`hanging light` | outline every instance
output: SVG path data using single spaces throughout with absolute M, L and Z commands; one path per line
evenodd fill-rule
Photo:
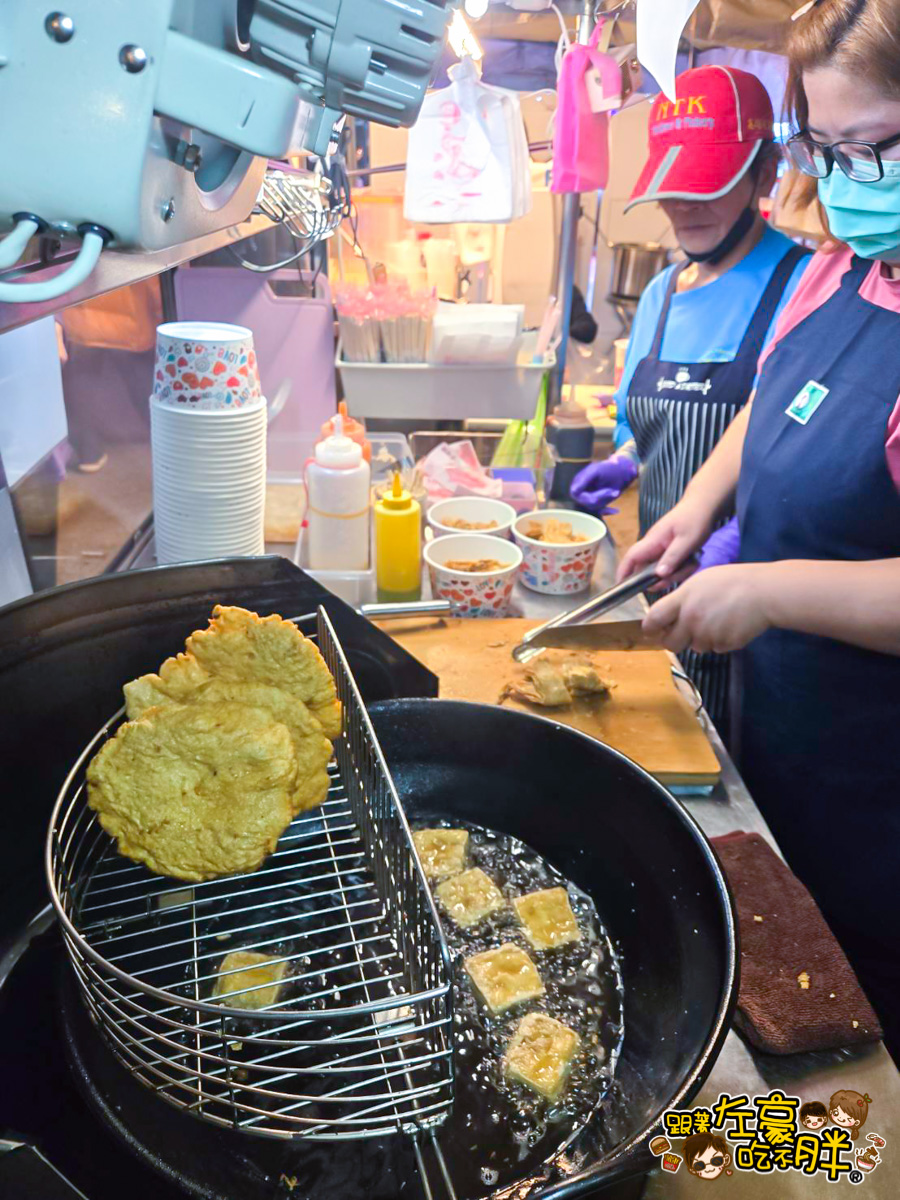
M 474 34 L 465 19 L 460 9 L 456 9 L 448 29 L 448 39 L 451 47 L 458 58 L 468 56 L 477 61 L 483 59 L 483 52 Z
M 467 15 L 474 20 L 478 20 L 486 14 L 489 6 L 489 0 L 465 0 L 464 8 Z

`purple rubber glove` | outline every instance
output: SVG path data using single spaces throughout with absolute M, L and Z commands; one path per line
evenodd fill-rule
M 633 458 L 625 454 L 614 454 L 605 460 L 593 463 L 583 469 L 575 476 L 570 489 L 571 499 L 582 508 L 601 515 L 608 510 L 608 505 L 619 497 L 624 490 L 633 482 L 638 473 L 638 467 Z
M 731 564 L 737 561 L 740 549 L 740 536 L 737 517 L 734 517 L 725 525 L 713 533 L 704 544 L 700 551 L 698 572 L 711 567 Z

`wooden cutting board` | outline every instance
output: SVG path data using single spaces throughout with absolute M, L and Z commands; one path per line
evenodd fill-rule
M 707 786 L 719 781 L 719 762 L 689 702 L 681 695 L 671 675 L 671 658 L 663 651 L 600 651 L 588 656 L 604 677 L 616 685 L 608 695 L 577 699 L 570 708 L 550 709 L 517 700 L 503 700 L 504 707 L 536 713 L 570 726 L 603 741 L 629 756 L 665 784 Z M 536 622 L 518 619 L 497 620 L 423 618 L 381 623 L 381 628 L 439 677 L 441 698 L 497 704 L 504 685 L 524 675 L 524 668 L 512 661 L 511 650 Z M 543 651 L 549 661 L 572 656 L 558 650 Z

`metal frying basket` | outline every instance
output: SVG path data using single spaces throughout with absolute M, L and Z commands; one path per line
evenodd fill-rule
M 354 679 L 326 613 L 318 610 L 318 645 L 335 680 L 345 715 L 327 798 L 319 810 L 296 817 L 261 870 L 191 885 L 167 880 L 120 856 L 86 801 L 85 765 L 123 718 L 121 709 L 88 744 L 64 783 L 54 809 L 46 845 L 46 865 L 51 895 L 84 1002 L 119 1062 L 166 1101 L 210 1122 L 267 1137 L 337 1140 L 433 1129 L 446 1118 L 453 1101 L 452 1007 L 448 952 L 394 786 Z M 225 955 L 236 950 L 260 951 L 285 966 L 277 1003 L 253 1012 L 211 998 Z M 256 983 L 233 995 L 256 992 L 266 984 Z

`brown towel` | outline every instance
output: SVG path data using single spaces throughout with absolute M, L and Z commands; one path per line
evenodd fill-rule
M 839 945 L 809 892 L 759 834 L 736 832 L 712 840 L 736 899 L 741 947 L 741 976 L 736 1027 L 758 1048 L 769 1053 L 786 1054 L 843 1047 L 880 1040 L 882 1033 L 876 1016 Z

